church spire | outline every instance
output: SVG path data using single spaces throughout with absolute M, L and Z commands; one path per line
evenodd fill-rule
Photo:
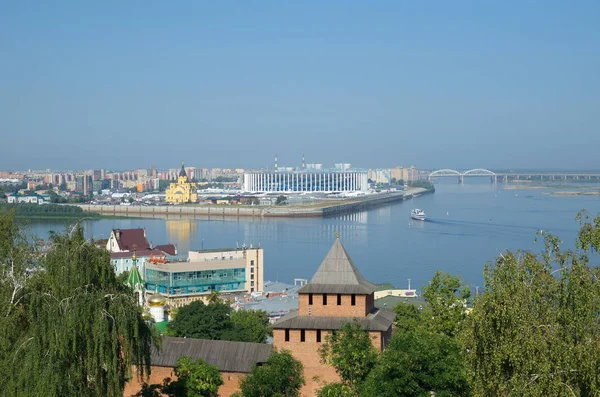
M 182 161 L 181 169 L 179 175 L 179 177 L 186 177 L 187 179 L 187 174 L 185 168 L 184 169 L 184 164 Z

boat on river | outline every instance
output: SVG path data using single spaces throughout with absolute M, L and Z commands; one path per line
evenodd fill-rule
M 413 209 L 411 212 L 411 218 L 415 220 L 425 221 L 426 219 L 426 215 L 424 211 L 419 209 Z

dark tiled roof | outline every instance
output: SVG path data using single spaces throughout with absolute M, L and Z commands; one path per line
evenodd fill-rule
M 366 316 L 361 318 L 353 317 L 317 316 L 300 316 L 297 310 L 292 311 L 281 318 L 273 325 L 273 329 L 317 329 L 328 330 L 341 329 L 344 324 L 357 321 L 362 325 L 365 330 L 380 331 L 387 331 L 392 324 L 395 318 L 395 314 L 392 310 L 376 309 Z
M 162 251 L 169 255 L 177 255 L 177 251 L 175 246 L 172 244 L 166 244 L 162 245 L 158 245 L 154 247 L 154 248 Z
M 339 238 L 336 238 L 333 245 L 309 283 L 301 288 L 297 293 L 330 293 L 353 294 L 372 294 L 376 289 L 376 285 L 364 279 L 354 264 L 341 242 Z
M 181 168 L 179 175 L 179 177 L 187 177 L 187 174 L 184 167 L 184 166 L 183 162 Z
M 137 251 L 147 250 L 151 249 L 150 243 L 148 241 L 145 234 L 145 230 L 141 228 L 136 229 L 113 229 L 113 234 L 114 232 L 120 250 L 133 251 L 133 245 L 135 245 Z
M 200 358 L 209 364 L 218 366 L 221 371 L 226 372 L 234 372 L 249 373 L 254 365 L 258 363 L 263 363 L 267 361 L 272 351 L 272 345 L 267 344 L 197 339 L 189 338 L 165 337 L 164 336 L 160 352 L 153 348 L 151 358 L 151 362 L 153 366 L 175 367 L 178 358 L 182 356 L 188 356 L 194 359 Z

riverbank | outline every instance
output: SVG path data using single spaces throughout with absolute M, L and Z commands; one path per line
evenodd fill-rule
M 560 192 L 543 193 L 544 195 L 555 196 L 600 196 L 600 191 L 558 191 Z
M 175 216 L 219 218 L 232 217 L 321 217 L 337 214 L 356 212 L 417 197 L 435 191 L 422 188 L 414 188 L 404 191 L 377 194 L 365 197 L 331 201 L 325 200 L 302 205 L 268 206 L 220 205 L 189 205 L 135 206 L 107 205 L 78 204 L 83 211 L 113 216 L 139 218 L 147 217 L 152 218 L 170 217 Z
M 86 218 L 98 219 L 107 217 L 93 211 L 85 211 L 77 205 L 45 204 L 28 203 L 0 203 L 0 215 L 14 211 L 15 217 L 19 219 L 44 219 L 67 220 L 78 220 L 85 217 Z

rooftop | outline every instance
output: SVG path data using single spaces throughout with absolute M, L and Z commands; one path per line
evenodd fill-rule
M 134 249 L 134 245 L 137 250 L 148 250 L 152 248 L 146 237 L 145 229 L 139 228 L 137 229 L 113 229 L 112 232 L 115 236 L 118 245 L 120 250 L 125 251 L 131 251 Z
M 201 358 L 208 364 L 218 366 L 221 372 L 234 372 L 249 373 L 254 365 L 258 363 L 263 363 L 267 361 L 272 351 L 272 345 L 256 343 L 209 340 L 188 338 L 164 337 L 160 351 L 155 348 L 152 349 L 151 360 L 153 366 L 175 367 L 178 358 L 182 356 L 187 356 L 197 359 Z
M 338 236 L 328 253 L 309 283 L 299 289 L 298 293 L 329 293 L 352 294 L 371 294 L 377 289 L 376 285 L 364 279 L 354 264 L 349 255 L 340 241 Z
M 274 329 L 317 329 L 328 330 L 341 329 L 344 324 L 348 323 L 357 322 L 361 324 L 365 330 L 380 331 L 387 331 L 392 324 L 395 318 L 395 314 L 392 310 L 380 309 L 375 309 L 365 317 L 345 317 L 323 316 L 300 316 L 297 310 L 292 311 L 277 321 L 273 326 Z

